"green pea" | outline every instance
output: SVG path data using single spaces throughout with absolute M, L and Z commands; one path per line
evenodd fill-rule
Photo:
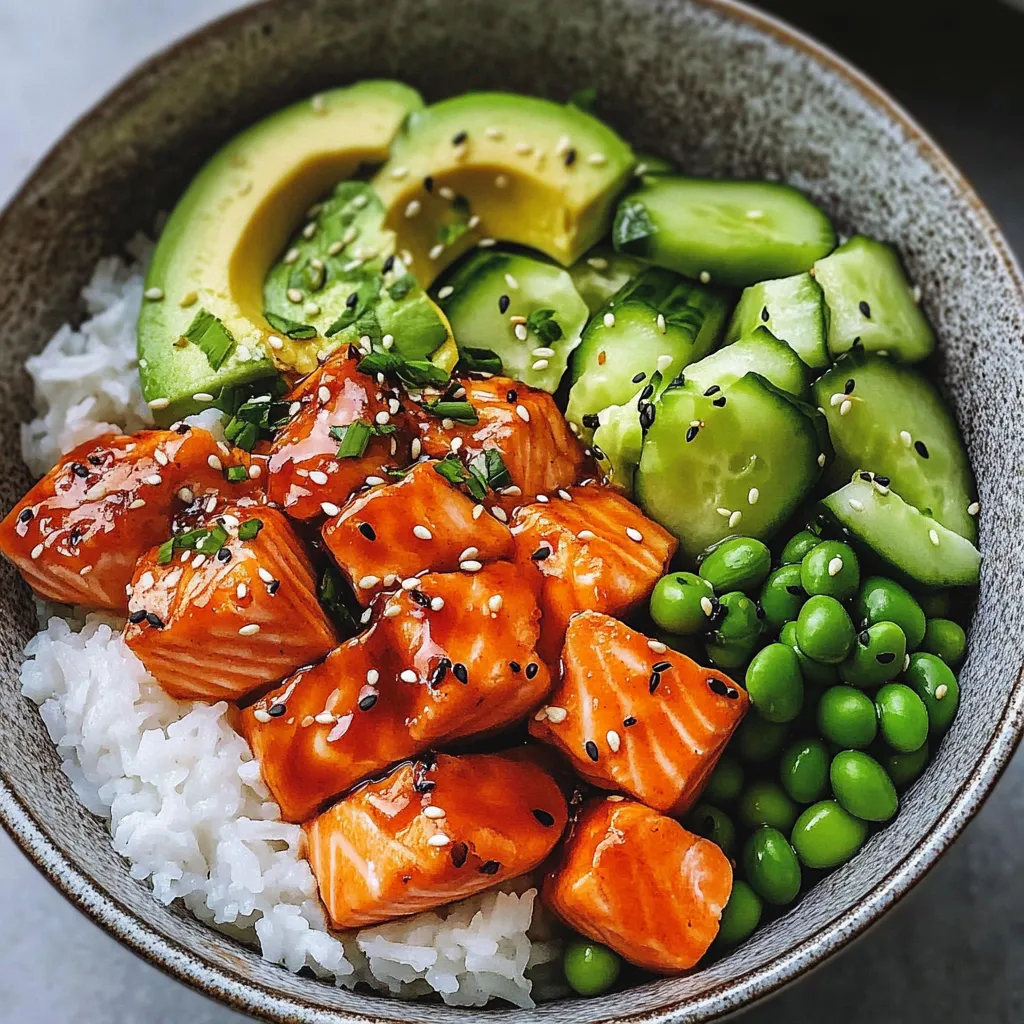
M 792 843 L 802 863 L 810 868 L 824 869 L 833 868 L 847 861 L 859 850 L 866 838 L 868 829 L 866 824 L 849 813 L 834 800 L 823 800 L 806 808 L 797 820 L 792 832 Z
M 780 556 L 780 564 L 784 565 L 801 563 L 806 554 L 821 542 L 821 538 L 816 534 L 808 530 L 804 530 L 794 535 L 786 544 Z
M 763 906 L 761 899 L 749 884 L 741 879 L 735 879 L 730 897 L 722 912 L 716 943 L 723 947 L 733 947 L 746 940 L 756 929 L 760 921 Z
M 891 683 L 882 687 L 875 696 L 875 703 L 880 732 L 887 746 L 900 753 L 911 753 L 921 748 L 927 741 L 929 722 L 927 709 L 921 697 L 911 688 L 901 683 Z
M 735 827 L 729 816 L 719 809 L 708 803 L 701 803 L 694 807 L 685 818 L 685 825 L 690 831 L 715 843 L 726 854 L 731 853 L 736 837 Z
M 736 742 L 740 758 L 745 762 L 756 763 L 768 760 L 780 752 L 786 740 L 789 730 L 788 724 L 769 722 L 756 715 L 747 714 L 736 731 Z
M 918 779 L 927 765 L 929 758 L 929 751 L 928 744 L 926 743 L 916 751 L 908 753 L 896 753 L 888 752 L 881 756 L 879 760 L 891 778 L 898 792 L 902 792 Z
M 615 983 L 620 973 L 622 964 L 621 958 L 614 952 L 605 946 L 583 939 L 578 939 L 567 944 L 563 958 L 563 968 L 566 980 L 578 995 L 588 997 L 597 996 L 611 988 Z
M 802 739 L 791 743 L 783 752 L 780 764 L 780 780 L 783 787 L 791 798 L 799 804 L 809 804 L 822 798 L 827 793 L 830 759 L 828 751 L 824 743 L 818 739 Z
M 839 682 L 838 672 L 835 665 L 821 663 L 812 660 L 800 649 L 797 640 L 797 625 L 796 621 L 789 621 L 783 627 L 779 636 L 779 641 L 794 649 L 800 663 L 802 676 L 805 682 L 824 687 L 835 685 Z
M 742 791 L 744 776 L 743 768 L 736 758 L 727 753 L 720 758 L 710 776 L 703 792 L 703 796 L 708 800 L 716 804 L 730 804 L 736 800 Z
M 775 905 L 782 906 L 792 902 L 798 894 L 802 880 L 799 862 L 795 852 L 781 832 L 765 825 L 752 833 L 744 846 L 743 857 L 744 872 L 750 885 L 764 900 Z
M 952 620 L 940 618 L 928 619 L 921 650 L 939 657 L 948 665 L 956 666 L 964 657 L 966 646 L 966 636 L 962 627 Z
M 845 750 L 836 755 L 831 764 L 830 779 L 834 795 L 841 806 L 855 816 L 864 820 L 878 822 L 888 821 L 897 812 L 899 802 L 894 785 L 882 765 L 868 754 L 858 750 Z
M 669 573 L 658 581 L 651 596 L 650 605 L 650 615 L 658 626 L 671 632 L 686 635 L 699 633 L 707 629 L 708 618 L 702 603 L 702 598 L 712 598 L 713 590 L 710 584 L 699 576 L 688 572 Z
M 901 628 L 894 623 L 882 621 L 874 624 L 859 633 L 850 655 L 838 668 L 840 678 L 845 682 L 863 688 L 873 688 L 891 680 L 903 671 L 906 655 L 906 638 Z
M 810 595 L 826 595 L 842 600 L 852 597 L 857 591 L 860 581 L 860 570 L 856 555 L 848 545 L 837 541 L 823 541 L 807 553 L 801 563 L 801 582 L 804 590 Z
M 912 652 L 920 645 L 925 632 L 925 615 L 920 605 L 910 592 L 895 581 L 873 575 L 864 581 L 856 598 L 854 609 L 855 618 L 862 628 L 883 621 L 893 622 L 901 628 L 905 634 L 907 650 Z
M 771 553 L 763 542 L 754 538 L 735 537 L 724 540 L 705 556 L 699 567 L 699 575 L 712 584 L 716 592 L 741 591 L 748 593 L 756 592 L 768 575 L 771 567 Z
M 799 564 L 783 565 L 771 573 L 761 590 L 760 603 L 765 616 L 764 621 L 766 626 L 773 630 L 781 630 L 784 624 L 796 618 L 807 596 L 802 587 L 800 580 L 801 573 Z
M 752 659 L 745 673 L 745 684 L 751 701 L 760 716 L 771 722 L 789 722 L 799 714 L 803 701 L 803 682 L 798 659 L 792 648 L 780 643 L 772 643 L 760 650 Z
M 818 724 L 822 737 L 844 748 L 850 747 L 860 749 L 866 748 L 874 739 L 878 728 L 874 704 L 868 696 L 861 691 L 848 685 L 839 685 L 826 690 L 822 695 L 818 709 Z
M 712 662 L 723 669 L 733 669 L 746 665 L 756 647 L 762 630 L 757 604 L 740 591 L 724 594 L 713 608 L 711 621 L 716 623 L 712 636 L 706 642 L 706 651 Z
M 852 621 L 844 608 L 835 598 L 825 595 L 816 595 L 809 598 L 801 609 L 797 619 L 796 633 L 798 646 L 812 660 L 828 664 L 837 664 L 846 658 L 853 646 L 855 633 Z
M 928 713 L 931 736 L 942 735 L 950 726 L 956 714 L 959 700 L 959 688 L 955 675 L 948 665 L 933 654 L 918 652 L 911 655 L 910 664 L 905 674 L 906 682 L 918 693 L 925 705 Z
M 798 814 L 797 806 L 778 783 L 768 780 L 758 780 L 750 784 L 742 794 L 737 805 L 737 815 L 741 823 L 749 829 L 754 829 L 765 824 L 787 835 Z
M 919 595 L 918 600 L 925 616 L 929 618 L 948 618 L 952 611 L 953 605 L 952 596 L 948 590 L 938 590 Z

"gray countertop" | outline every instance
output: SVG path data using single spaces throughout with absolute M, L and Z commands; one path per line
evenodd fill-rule
M 750 1022 L 880 1022 L 958 1024 L 969 1021 L 1018 1022 L 1024 1018 L 1024 888 L 1016 883 L 1024 865 L 1024 761 L 1018 756 L 977 820 L 916 891 L 850 950 L 743 1019 Z M 908 4 L 867 0 L 857 5 L 825 0 L 765 2 L 853 58 L 893 90 L 971 176 L 1019 252 L 1024 252 L 1024 82 L 1020 59 L 1024 20 L 989 0 Z M 0 204 L 5 200 L 64 128 L 141 59 L 185 32 L 237 5 L 229 0 L 49 0 L 44 4 L 0 0 Z M 0 928 L 0 1021 L 36 1020 L 82 1024 L 226 1024 L 243 1018 L 198 996 L 131 955 L 75 911 L 26 861 L 7 837 L 0 834 L 0 886 L 4 895 Z M 889 12 L 897 7 L 905 16 L 894 26 Z

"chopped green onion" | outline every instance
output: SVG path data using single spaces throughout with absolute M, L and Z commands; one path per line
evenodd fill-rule
M 562 328 L 554 317 L 555 309 L 544 308 L 533 311 L 527 318 L 527 328 L 535 333 L 540 339 L 549 344 L 559 340 L 563 335 Z
M 475 425 L 479 421 L 475 408 L 467 401 L 449 401 L 439 400 L 423 404 L 425 411 L 439 418 L 447 418 L 466 425 Z
M 241 482 L 247 480 L 248 474 L 245 466 L 237 465 L 228 467 L 225 474 L 228 482 L 235 483 Z
M 336 440 L 341 441 L 336 453 L 338 459 L 362 457 L 374 432 L 373 427 L 362 421 L 356 421 L 346 426 L 331 428 L 330 435 Z
M 259 519 L 254 518 L 246 521 L 241 524 L 238 529 L 238 536 L 240 540 L 245 541 L 255 539 L 258 534 L 263 527 L 263 522 Z
M 217 370 L 222 366 L 234 348 L 235 344 L 232 334 L 217 317 L 202 307 L 196 314 L 183 336 L 189 342 L 196 345 L 205 354 L 212 369 Z
M 269 310 L 264 310 L 263 315 L 268 324 L 275 330 L 294 340 L 306 340 L 316 337 L 317 333 L 315 326 L 305 324 L 280 315 Z
M 459 348 L 460 361 L 459 368 L 466 372 L 483 372 L 498 375 L 503 374 L 503 364 L 501 358 L 493 350 L 481 348 Z

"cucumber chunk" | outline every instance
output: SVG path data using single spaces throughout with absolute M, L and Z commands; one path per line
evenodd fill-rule
M 914 584 L 927 588 L 975 585 L 979 582 L 981 555 L 973 544 L 905 502 L 895 492 L 882 493 L 875 484 L 857 479 L 825 498 L 822 505 L 827 514 L 856 546 L 874 554 L 887 570 Z
M 750 336 L 718 350 L 686 368 L 685 377 L 703 392 L 712 387 L 726 388 L 749 372 L 758 373 L 780 389 L 801 398 L 806 396 L 809 388 L 809 374 L 806 366 L 790 346 L 776 338 L 766 328 L 757 328 Z
M 784 523 L 817 481 L 830 453 L 824 418 L 811 407 L 784 392 L 756 373 L 749 373 L 724 390 L 725 404 L 718 406 L 689 383 L 667 389 L 656 404 L 654 421 L 647 432 L 635 481 L 636 498 L 646 512 L 678 537 L 682 551 L 692 559 L 725 537 L 740 535 L 766 540 Z
M 913 363 L 928 357 L 935 349 L 935 337 L 931 327 L 914 299 L 913 292 L 897 254 L 890 246 L 863 236 L 856 236 L 814 265 L 815 278 L 823 290 L 829 313 L 828 347 L 833 359 L 856 346 L 868 351 L 883 352 L 902 362 Z
M 620 200 L 611 235 L 615 248 L 696 279 L 734 286 L 746 286 L 762 280 L 804 272 L 836 246 L 835 232 L 826 215 L 796 189 L 779 183 L 744 181 L 722 181 L 666 175 L 645 177 L 640 187 Z
M 565 416 L 587 438 L 593 427 L 590 418 L 611 405 L 625 405 L 643 389 L 657 370 L 668 383 L 681 369 L 710 352 L 718 342 L 728 313 L 727 299 L 716 290 L 706 288 L 659 268 L 648 268 L 629 281 L 589 322 L 572 360 L 572 387 Z
M 826 311 L 822 289 L 808 272 L 785 278 L 761 282 L 744 289 L 727 331 L 724 344 L 729 345 L 751 334 L 756 328 L 764 327 L 780 340 L 786 342 L 809 367 L 819 369 L 827 367 L 831 362 L 826 341 L 827 329 Z
M 587 306 L 576 290 L 568 272 L 550 262 L 518 253 L 478 249 L 437 291 L 437 301 L 448 318 L 461 356 L 489 351 L 501 359 L 503 374 L 548 392 L 556 392 L 573 350 L 577 347 L 589 315 Z
M 625 254 L 619 253 L 608 247 L 599 246 L 587 253 L 585 257 L 573 264 L 568 270 L 577 291 L 588 307 L 591 314 L 595 313 L 633 277 L 640 273 L 644 266 L 643 261 Z
M 973 543 L 977 538 L 977 520 L 968 511 L 976 500 L 975 481 L 966 452 L 950 411 L 934 387 L 918 370 L 879 356 L 852 351 L 814 384 L 814 403 L 825 411 L 836 455 L 826 482 L 834 489 L 846 483 L 854 472 L 862 469 L 888 479 L 890 487 L 907 502 Z
M 637 399 L 628 404 L 611 406 L 601 411 L 599 415 L 599 425 L 593 434 L 592 451 L 606 477 L 606 484 L 628 497 L 632 497 L 634 476 L 642 454 L 643 431 L 640 422 Z

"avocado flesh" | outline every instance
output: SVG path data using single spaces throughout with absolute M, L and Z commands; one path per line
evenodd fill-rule
M 174 210 L 158 242 L 147 277 L 146 289 L 160 288 L 163 298 L 144 301 L 138 324 L 141 386 L 146 401 L 167 399 L 167 404 L 153 412 L 159 422 L 168 423 L 207 407 L 211 402 L 192 396 L 209 393 L 218 402 L 225 391 L 276 374 L 279 369 L 301 376 L 316 367 L 317 340 L 292 340 L 271 329 L 263 317 L 262 292 L 265 275 L 313 201 L 363 164 L 386 161 L 390 142 L 409 112 L 423 105 L 418 93 L 406 86 L 388 81 L 370 81 L 328 92 L 289 107 L 247 129 L 218 151 L 196 176 Z M 234 340 L 233 350 L 216 370 L 198 346 L 180 341 L 201 309 L 219 318 Z M 271 335 L 282 338 L 281 349 L 271 349 L 266 340 Z
M 629 179 L 635 160 L 631 149 L 611 128 L 579 109 L 536 98 L 500 93 L 469 93 L 414 112 L 393 142 L 390 159 L 372 181 L 386 208 L 385 225 L 397 234 L 397 252 L 411 256 L 411 270 L 425 288 L 452 262 L 483 238 L 515 243 L 538 250 L 567 268 L 608 231 L 616 197 Z

